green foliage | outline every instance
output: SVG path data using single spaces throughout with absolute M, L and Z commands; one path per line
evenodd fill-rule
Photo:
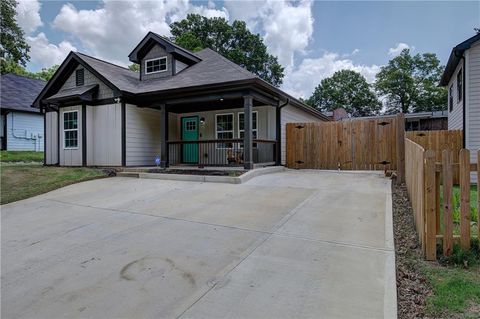
M 60 65 L 54 65 L 48 68 L 42 68 L 42 70 L 38 72 L 33 74 L 34 77 L 38 79 L 42 79 L 46 81 L 49 81 L 57 70 L 58 70 L 59 66 Z
M 248 29 L 245 22 L 241 21 L 235 21 L 230 25 L 226 19 L 217 17 L 212 18 L 208 18 L 195 14 L 189 14 L 186 19 L 171 24 L 170 26 L 174 41 L 178 44 L 194 51 L 203 48 L 209 48 L 219 53 L 228 59 L 245 68 L 275 86 L 281 86 L 284 75 L 284 69 L 278 62 L 278 58 L 267 53 L 267 48 L 259 34 L 252 34 Z
M 387 65 L 383 66 L 376 77 L 375 87 L 378 93 L 386 98 L 387 113 L 394 113 L 401 112 L 405 113 L 414 112 L 429 111 L 446 110 L 447 104 L 447 89 L 442 87 L 437 87 L 444 68 L 438 59 L 435 54 L 430 53 L 411 55 L 409 49 L 404 49 L 400 55 L 390 60 Z
M 307 100 L 307 104 L 321 111 L 330 111 L 342 107 L 350 114 L 355 117 L 360 116 L 366 116 L 378 114 L 382 106 L 376 95 L 371 89 L 365 78 L 360 73 L 350 70 L 342 70 L 334 73 L 332 77 L 323 79 L 320 84 L 316 87 L 312 96 Z
M 137 72 L 140 72 L 140 65 L 135 63 L 134 63 L 128 66 L 128 68 L 129 70 Z
M 451 256 L 445 256 L 441 255 L 439 258 L 439 263 L 446 265 L 450 265 L 464 267 L 466 268 L 478 265 L 480 262 L 479 248 L 478 244 L 478 240 L 479 239 L 475 238 L 471 240 L 471 250 L 466 250 L 462 249 L 459 244 L 455 244 L 453 248 Z
M 3 70 L 11 62 L 25 66 L 27 62 L 30 58 L 28 53 L 30 49 L 24 37 L 24 33 L 17 23 L 15 16 L 17 2 L 14 0 L 2 0 L 0 3 L 1 16 L 0 23 L 0 31 L 1 35 L 0 40 L 1 70 L 1 74 L 8 73 Z

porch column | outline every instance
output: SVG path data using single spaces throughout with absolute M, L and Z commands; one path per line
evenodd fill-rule
M 277 143 L 276 142 L 275 156 L 275 162 L 276 166 L 281 165 L 281 106 L 279 105 L 275 108 L 276 110 L 276 138 L 275 136 Z
M 168 142 L 168 114 L 167 105 L 165 104 L 161 104 L 160 107 L 160 117 L 161 151 L 160 161 L 161 160 L 160 166 L 166 169 L 169 165 L 168 160 L 169 158 L 167 140 Z
M 253 168 L 253 155 L 252 148 L 253 150 L 252 133 L 252 112 L 253 100 L 252 96 L 243 96 L 244 100 L 244 168 L 248 170 Z

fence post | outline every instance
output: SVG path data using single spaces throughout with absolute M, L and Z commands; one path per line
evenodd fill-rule
M 397 183 L 401 183 L 405 182 L 405 117 L 403 113 L 399 113 L 396 118 L 397 136 L 396 146 L 397 148 Z
M 480 150 L 478 151 L 477 152 L 477 213 L 477 225 L 478 229 L 477 233 L 477 237 L 480 238 Z
M 459 154 L 459 158 L 460 180 L 460 192 L 461 204 L 460 208 L 461 212 L 460 225 L 460 229 L 461 233 L 460 240 L 461 247 L 466 250 L 470 249 L 470 210 L 470 151 L 467 149 L 461 149 Z
M 444 256 L 448 256 L 452 254 L 453 238 L 453 229 L 452 206 L 452 195 L 453 183 L 452 160 L 452 152 L 449 150 L 444 150 L 442 154 L 443 185 L 444 211 L 444 217 L 443 215 L 444 223 L 443 246 L 443 252 Z
M 425 227 L 424 231 L 426 232 L 425 239 L 425 256 L 427 260 L 436 260 L 436 198 L 435 190 L 436 186 L 435 179 L 435 152 L 431 150 L 427 150 L 424 154 L 424 182 L 425 198 L 424 203 L 425 223 Z

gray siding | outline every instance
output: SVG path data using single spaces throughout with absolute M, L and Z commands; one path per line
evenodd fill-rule
M 471 152 L 471 162 L 477 162 L 477 152 L 480 148 L 480 44 L 478 42 L 467 51 L 467 74 L 466 72 L 467 80 L 466 92 L 467 100 L 467 111 L 466 118 L 468 127 L 466 137 L 466 146 Z M 476 175 L 474 172 L 472 175 L 472 182 L 477 182 Z
M 18 112 L 9 112 L 6 117 L 7 132 L 7 150 L 22 151 L 43 151 L 44 147 L 44 122 L 43 115 L 41 114 Z
M 46 162 L 44 162 L 48 165 L 58 164 L 58 129 L 57 131 L 58 123 L 58 116 L 57 112 L 47 112 L 45 116 L 46 116 L 46 134 L 45 138 L 46 146 L 46 152 L 45 156 Z
M 166 77 L 172 75 L 172 55 L 166 52 L 164 48 L 157 44 L 145 55 L 145 56 L 141 61 L 140 65 L 141 79 L 144 80 L 156 78 Z M 145 65 L 145 61 L 152 59 L 163 57 L 167 56 L 167 70 L 162 72 L 146 74 Z
M 451 113 L 449 107 L 448 105 L 448 130 L 459 129 L 463 129 L 463 101 L 458 103 L 457 98 L 457 75 L 459 70 L 463 68 L 463 62 L 460 62 L 451 79 L 447 88 L 449 94 L 448 98 L 450 101 L 450 86 L 453 85 L 453 109 Z
M 65 107 L 60 109 L 60 166 L 82 166 L 82 120 L 82 106 L 72 106 L 70 107 Z M 69 111 L 73 111 L 78 110 L 78 147 L 74 149 L 65 149 L 64 144 L 63 119 L 63 113 Z
M 99 88 L 97 97 L 98 99 L 113 98 L 113 91 L 105 84 L 86 69 L 84 71 L 84 85 L 98 84 Z M 65 82 L 61 89 L 65 89 L 77 87 L 76 86 L 75 71 L 75 69 Z M 84 67 L 80 65 L 76 69 L 81 69 Z
M 139 108 L 134 105 L 126 104 L 126 165 L 131 166 L 154 165 L 155 156 L 160 156 L 161 145 L 160 124 L 160 111 L 147 108 Z
M 92 166 L 121 166 L 121 135 L 122 131 L 121 122 L 121 103 L 115 104 L 92 106 L 87 106 L 87 165 Z
M 319 118 L 313 115 L 291 105 L 288 105 L 281 109 L 281 158 L 282 164 L 286 164 L 286 124 L 289 123 L 302 122 L 300 123 L 317 122 L 321 121 Z
M 178 73 L 187 68 L 188 66 L 188 65 L 180 61 L 176 60 L 175 61 L 175 72 Z

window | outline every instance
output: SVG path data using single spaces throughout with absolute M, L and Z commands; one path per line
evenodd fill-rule
M 252 135 L 253 139 L 257 139 L 258 137 L 258 128 L 257 123 L 258 113 L 259 112 L 256 111 L 252 112 Z M 244 114 L 245 113 L 242 112 L 238 113 L 238 137 L 243 139 L 244 137 Z M 257 143 L 253 143 L 253 147 L 257 147 Z M 243 147 L 243 144 L 241 144 L 241 147 Z
M 452 112 L 453 110 L 453 100 L 454 102 L 453 94 L 453 84 L 452 84 L 449 89 L 449 111 Z
M 74 149 L 78 148 L 78 111 L 69 111 L 63 113 L 63 120 L 64 142 L 64 149 Z
M 80 86 L 84 85 L 84 69 L 77 69 L 75 73 L 76 77 L 76 86 Z
M 233 122 L 234 117 L 232 113 L 228 113 L 230 114 L 217 114 L 216 117 L 216 138 L 219 139 L 233 139 L 234 135 L 234 131 Z M 217 148 L 231 148 L 233 144 L 229 143 L 217 143 Z
M 462 69 L 460 69 L 457 75 L 457 102 L 458 102 L 462 101 L 463 93 L 463 80 Z
M 167 57 L 163 57 L 161 58 L 146 60 L 145 63 L 145 73 L 148 74 L 154 73 L 163 72 L 167 70 Z

